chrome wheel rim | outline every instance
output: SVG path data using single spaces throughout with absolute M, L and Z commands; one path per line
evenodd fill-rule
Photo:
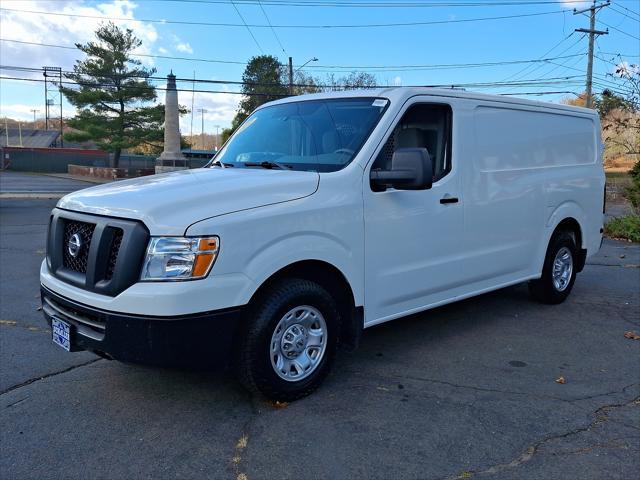
M 287 381 L 300 381 L 310 376 L 322 361 L 326 349 L 328 332 L 324 316 L 315 308 L 307 305 L 303 305 L 294 308 L 287 312 L 279 321 L 272 335 L 270 346 L 270 356 L 272 367 L 278 376 Z
M 566 247 L 562 247 L 557 253 L 553 262 L 552 277 L 554 288 L 560 292 L 564 291 L 568 286 L 570 282 L 573 270 L 573 261 L 571 251 Z

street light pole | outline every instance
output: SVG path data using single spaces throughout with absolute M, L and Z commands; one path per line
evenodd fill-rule
M 293 83 L 294 78 L 294 74 L 299 71 L 305 66 L 309 63 L 318 61 L 318 57 L 313 57 L 307 61 L 302 65 L 294 71 L 293 68 L 293 62 L 292 57 L 289 57 L 288 69 L 289 71 L 289 94 L 292 95 L 294 94 Z
M 35 131 L 36 127 L 36 113 L 40 111 L 39 109 L 30 109 L 30 110 L 33 114 L 33 128 Z
M 207 113 L 207 110 L 203 108 L 197 109 L 199 110 L 197 111 L 201 113 L 201 147 L 203 151 L 205 149 L 204 144 L 204 114 Z

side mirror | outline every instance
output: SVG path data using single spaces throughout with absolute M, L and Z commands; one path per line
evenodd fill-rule
M 392 158 L 391 170 L 371 170 L 370 179 L 372 187 L 375 191 L 383 191 L 389 187 L 400 190 L 423 190 L 432 188 L 433 176 L 433 163 L 426 148 L 403 148 L 395 151 Z

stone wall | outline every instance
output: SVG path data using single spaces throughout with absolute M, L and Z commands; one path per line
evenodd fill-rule
M 149 175 L 153 175 L 156 171 L 152 168 L 121 168 L 99 167 L 72 165 L 68 165 L 68 173 L 72 175 L 114 180 L 128 178 L 132 178 Z

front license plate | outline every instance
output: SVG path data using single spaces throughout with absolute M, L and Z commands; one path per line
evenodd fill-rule
M 70 351 L 71 346 L 70 342 L 71 330 L 71 326 L 65 322 L 56 318 L 52 318 L 52 338 L 53 342 L 68 351 Z

